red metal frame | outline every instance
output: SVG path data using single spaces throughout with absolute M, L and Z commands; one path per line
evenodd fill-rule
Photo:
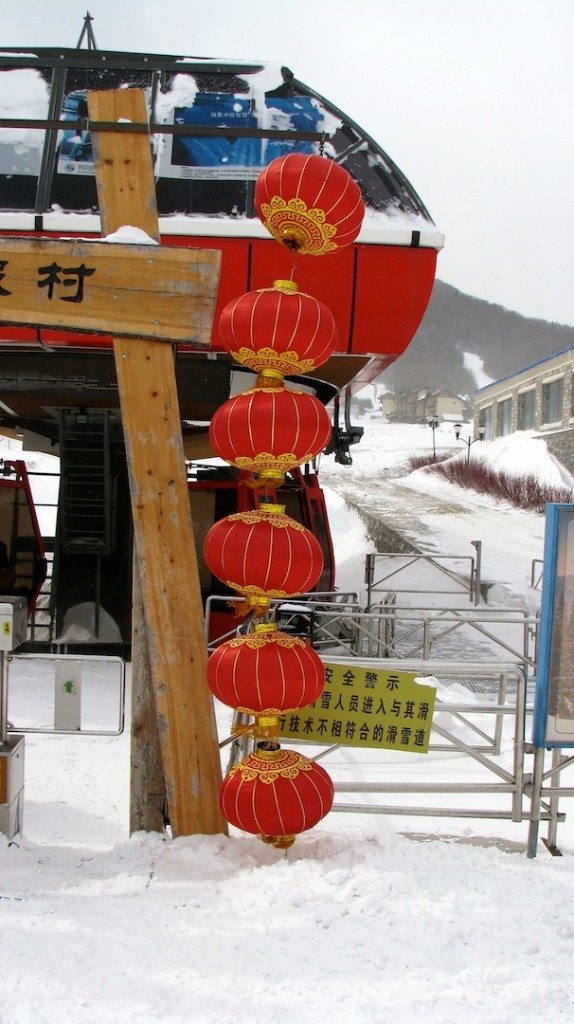
M 45 577 L 45 564 L 46 556 L 45 549 L 39 526 L 25 462 L 21 460 L 5 460 L 3 464 L 4 468 L 4 474 L 13 473 L 14 477 L 6 475 L 0 477 L 0 488 L 6 488 L 23 491 L 33 531 L 36 548 L 35 557 L 35 564 L 42 566 L 43 572 L 33 575 L 35 579 L 33 589 L 25 595 L 28 601 L 28 614 L 33 611 Z M 11 550 L 10 555 L 15 557 L 15 553 Z M 10 595 L 11 591 L 7 589 L 6 594 Z M 12 546 L 12 537 L 10 541 Z M 14 593 L 18 593 L 17 589 Z

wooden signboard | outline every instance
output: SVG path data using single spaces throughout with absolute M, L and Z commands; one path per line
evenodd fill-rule
M 0 321 L 20 325 L 34 325 L 142 338 L 160 339 L 209 346 L 221 256 L 217 250 L 169 247 L 161 247 L 156 244 L 131 244 L 100 241 L 2 238 L 0 242 Z

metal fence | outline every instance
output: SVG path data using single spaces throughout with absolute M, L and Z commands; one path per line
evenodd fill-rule
M 8 694 L 8 734 L 45 733 L 102 736 L 118 736 L 123 733 L 125 720 L 126 665 L 124 659 L 114 656 L 89 656 L 78 654 L 29 654 L 11 653 L 7 659 L 6 685 Z
M 428 662 L 421 671 L 420 662 L 385 662 L 388 670 L 417 671 L 447 685 L 457 683 L 488 682 L 490 691 L 489 697 L 470 688 L 471 700 L 457 699 L 457 693 L 450 699 L 439 696 L 435 707 L 429 750 L 464 756 L 485 770 L 483 780 L 459 781 L 464 772 L 459 763 L 456 773 L 447 768 L 448 779 L 443 781 L 408 781 L 393 779 L 380 780 L 342 781 L 335 777 L 336 796 L 344 794 L 355 796 L 369 794 L 376 799 L 366 803 L 354 800 L 336 801 L 333 810 L 342 812 L 392 814 L 434 817 L 453 817 L 503 819 L 519 822 L 530 816 L 523 806 L 526 702 L 526 688 L 522 673 L 513 665 Z M 499 759 L 505 719 L 509 720 L 513 752 L 511 769 L 504 768 Z M 431 805 L 404 799 L 423 795 L 450 796 L 456 798 L 448 805 Z M 467 799 L 471 795 L 479 797 L 502 797 L 500 808 L 493 809 L 492 804 L 472 806 Z M 315 760 L 332 757 L 340 747 L 333 744 L 314 755 Z M 384 804 L 375 798 L 396 793 L 402 801 L 392 804 Z M 439 724 L 439 716 L 448 723 Z
M 313 761 L 326 760 L 335 788 L 334 812 L 412 817 L 500 820 L 529 824 L 524 848 L 529 857 L 535 857 L 540 823 L 548 822 L 548 837 L 542 841 L 551 852 L 558 855 L 557 827 L 566 817 L 560 809 L 560 798 L 574 797 L 574 787 L 560 785 L 560 773 L 574 765 L 574 759 L 554 750 L 550 770 L 544 771 L 545 752 L 525 741 L 530 716 L 524 675 L 516 665 L 497 662 L 486 663 L 384 660 L 385 670 L 416 672 L 423 683 L 439 685 L 428 753 L 442 754 L 442 759 L 433 761 L 432 777 L 424 778 L 420 761 L 429 755 L 407 753 L 399 762 L 395 751 L 349 748 L 339 743 L 321 746 L 314 742 L 282 738 L 282 745 L 297 744 Z M 235 713 L 231 735 L 222 745 L 231 744 L 228 770 L 253 750 L 254 742 L 247 730 L 249 721 L 245 714 Z M 405 759 L 416 758 L 418 769 L 410 774 Z M 355 775 L 361 774 L 360 780 L 349 778 L 349 758 Z M 344 664 L 354 664 L 346 659 L 339 659 Z
M 275 601 L 270 604 L 279 629 L 309 637 L 312 645 L 321 655 L 342 657 L 419 659 L 425 662 L 431 659 L 480 662 L 491 661 L 496 658 L 516 664 L 530 684 L 534 680 L 536 668 L 539 616 L 523 609 L 504 609 L 488 607 L 460 609 L 445 608 L 421 609 L 397 606 L 395 593 L 386 594 L 385 600 L 367 610 L 359 604 L 355 593 L 311 594 L 298 601 Z M 208 602 L 208 630 L 211 610 L 229 602 L 227 598 L 210 598 Z M 236 625 L 229 632 L 210 641 L 211 650 L 223 640 L 235 635 Z
M 393 552 L 370 553 L 366 556 L 365 575 L 365 582 L 367 589 L 367 607 L 371 606 L 375 595 L 392 590 L 396 593 L 422 593 L 420 575 L 423 569 L 432 569 L 437 584 L 433 587 L 433 594 L 466 595 L 475 605 L 479 603 L 481 592 L 481 541 L 472 541 L 476 554 L 471 556 L 461 555 L 444 556 L 420 553 L 409 554 Z M 413 573 L 408 571 L 414 568 L 415 572 L 412 581 Z
M 425 608 L 401 607 L 384 603 L 372 609 L 363 624 L 364 634 L 363 651 L 368 654 L 376 648 L 378 657 L 420 658 L 426 661 L 432 658 L 477 661 L 490 660 L 494 657 L 515 661 L 529 681 L 535 677 L 536 669 L 539 615 L 523 609 L 483 607 L 479 609 Z

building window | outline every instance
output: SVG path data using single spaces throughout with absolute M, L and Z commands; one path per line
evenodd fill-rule
M 497 432 L 498 436 L 510 434 L 512 429 L 512 399 L 509 398 L 497 403 Z
M 543 422 L 547 424 L 561 422 L 563 418 L 563 401 L 564 383 L 563 378 L 558 378 L 543 385 Z
M 483 440 L 492 440 L 493 436 L 493 408 L 491 405 L 480 410 L 479 415 L 478 424 L 479 428 L 484 428 Z
M 517 418 L 517 425 L 519 430 L 526 430 L 534 428 L 536 424 L 536 389 L 531 390 L 520 393 L 518 397 Z

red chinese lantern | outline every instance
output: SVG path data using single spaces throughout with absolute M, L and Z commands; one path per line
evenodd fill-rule
M 234 360 L 259 373 L 272 371 L 281 375 L 308 373 L 326 361 L 335 349 L 337 342 L 337 330 L 333 315 L 326 305 L 306 293 L 299 292 L 297 284 L 292 281 L 276 280 L 272 287 L 248 292 L 227 304 L 221 315 L 219 325 L 221 341 Z
M 255 752 L 244 759 L 231 770 L 224 780 L 220 792 L 220 807 L 227 821 L 239 829 L 257 835 L 264 841 L 281 848 L 288 848 L 294 841 L 296 835 L 313 827 L 330 811 L 334 797 L 334 788 L 330 777 L 321 766 L 295 751 L 282 749 L 274 745 L 275 749 L 265 749 L 266 744 L 259 744 Z
M 331 436 L 332 430 L 330 418 L 323 404 L 314 396 L 308 393 L 276 385 L 272 386 L 258 386 L 233 397 L 219 407 L 212 419 L 209 430 L 210 444 L 217 455 L 238 468 L 256 473 L 262 483 L 282 482 L 286 471 L 311 460 L 325 448 Z
M 313 587 L 321 575 L 323 564 L 323 557 L 320 544 L 310 531 L 285 514 L 283 505 L 262 504 L 258 510 L 235 513 L 216 522 L 207 533 L 204 545 L 204 559 L 210 571 L 227 585 L 245 596 L 249 606 L 266 610 L 271 598 L 280 598 L 304 594 Z
M 319 256 L 334 252 L 352 243 L 359 233 L 364 215 L 364 205 L 359 186 L 343 167 L 331 160 L 318 156 L 293 153 L 271 162 L 258 177 L 255 192 L 255 207 L 259 217 L 269 232 L 277 241 L 298 254 Z
M 254 716 L 271 717 L 310 705 L 318 699 L 324 687 L 324 667 L 317 653 L 299 638 L 277 630 L 274 624 L 255 625 L 253 633 L 236 637 L 220 645 L 211 655 L 208 662 L 207 681 L 214 696 L 224 704 Z

